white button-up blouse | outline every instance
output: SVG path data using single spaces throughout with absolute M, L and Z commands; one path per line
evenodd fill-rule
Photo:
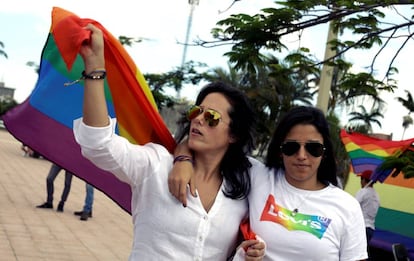
M 134 228 L 134 234 L 133 245 L 129 260 L 209 260 L 213 261 L 226 260 L 237 246 L 237 239 L 240 223 L 248 214 L 248 207 L 247 200 L 233 200 L 224 196 L 221 188 L 218 193 L 214 203 L 208 214 L 204 209 L 199 198 L 188 196 L 188 203 L 186 208 L 169 193 L 167 179 L 172 166 L 173 156 L 160 144 L 149 143 L 142 146 L 133 144 L 114 133 L 116 119 L 111 119 L 109 126 L 96 128 L 85 125 L 80 118 L 74 121 L 74 132 L 76 140 L 81 146 L 82 154 L 97 166 L 112 173 L 118 178 L 131 186 L 132 194 L 131 210 Z

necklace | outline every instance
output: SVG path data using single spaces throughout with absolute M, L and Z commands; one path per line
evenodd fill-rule
M 298 201 L 298 197 L 300 199 L 299 203 L 293 205 L 297 205 L 291 210 L 287 208 L 289 211 L 291 216 L 294 217 L 299 213 L 299 209 L 309 198 L 312 194 L 313 191 L 307 191 L 307 193 L 302 195 L 295 191 L 292 190 L 296 189 L 299 190 L 299 189 L 293 186 L 288 183 L 285 177 L 280 177 L 282 178 L 281 187 L 281 198 L 283 199 L 285 206 L 292 202 Z M 288 187 L 290 186 L 291 188 Z
M 304 202 L 307 201 L 307 200 L 311 194 L 311 192 L 308 192 L 305 196 L 303 196 L 301 201 L 300 201 L 298 205 L 297 203 L 297 207 L 292 210 L 290 214 L 290 215 L 294 217 L 299 211 L 299 207 L 301 207 Z

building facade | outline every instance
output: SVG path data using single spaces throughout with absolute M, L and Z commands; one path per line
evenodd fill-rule
M 9 98 L 14 99 L 14 95 L 15 89 L 13 88 L 6 87 L 4 82 L 0 82 L 0 101 L 1 101 L 5 100 Z

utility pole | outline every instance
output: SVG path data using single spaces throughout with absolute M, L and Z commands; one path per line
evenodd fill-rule
M 183 67 L 186 61 L 186 57 L 188 44 L 190 34 L 192 25 L 193 14 L 195 9 L 195 6 L 199 4 L 199 0 L 189 0 L 190 7 L 190 11 L 188 19 L 187 28 L 185 39 L 185 43 L 183 51 L 182 61 L 181 62 L 181 66 Z
M 186 32 L 184 45 L 182 58 L 181 63 L 181 68 L 183 68 L 186 61 L 187 50 L 189 39 L 190 34 L 192 25 L 193 15 L 195 8 L 199 3 L 199 0 L 188 0 L 188 2 L 190 5 L 190 11 L 187 24 L 187 28 Z M 177 97 L 179 100 L 180 96 L 180 90 L 177 90 Z
M 322 110 L 325 114 L 327 113 L 331 87 L 332 83 L 333 75 L 333 67 L 323 63 L 319 87 L 317 103 L 317 107 Z M 327 40 L 325 52 L 324 61 L 336 55 L 336 49 L 332 50 L 330 42 L 333 40 L 337 39 L 337 33 L 334 29 L 334 23 L 332 20 L 329 25 Z

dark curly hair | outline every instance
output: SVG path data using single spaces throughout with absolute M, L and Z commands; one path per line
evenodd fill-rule
M 322 111 L 314 107 L 306 106 L 299 106 L 293 108 L 288 112 L 283 117 L 276 128 L 271 141 L 269 145 L 266 157 L 266 166 L 270 168 L 280 168 L 284 169 L 283 163 L 280 159 L 282 154 L 280 148 L 290 130 L 295 126 L 299 124 L 309 124 L 314 126 L 322 136 L 323 138 L 324 145 L 326 149 L 325 151 L 317 173 L 317 179 L 325 184 L 328 182 L 337 186 L 336 167 L 336 163 L 329 131 L 329 125 Z
M 225 96 L 231 106 L 228 112 L 231 121 L 229 125 L 231 135 L 235 138 L 235 142 L 230 144 L 220 164 L 220 170 L 223 176 L 224 181 L 224 194 L 228 197 L 234 199 L 245 199 L 250 191 L 250 186 L 249 170 L 251 166 L 247 156 L 254 148 L 255 127 L 256 119 L 254 112 L 246 96 L 242 91 L 223 82 L 217 81 L 208 84 L 202 88 L 197 97 L 195 104 L 199 106 L 208 94 L 213 93 L 219 93 Z M 178 133 L 176 137 L 177 142 L 181 142 L 188 134 L 190 129 L 190 123 L 187 119 L 184 111 L 178 123 Z

